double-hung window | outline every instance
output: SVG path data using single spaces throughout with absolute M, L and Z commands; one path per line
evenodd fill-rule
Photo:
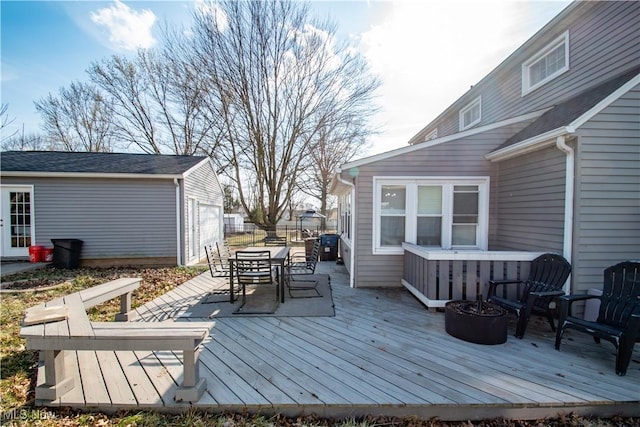
M 487 249 L 488 233 L 488 198 L 489 178 L 424 178 L 420 179 L 386 178 L 374 178 L 375 195 L 374 199 L 373 252 L 381 254 L 402 252 L 402 243 L 406 242 L 436 249 Z
M 552 80 L 556 77 L 569 70 L 569 32 L 567 31 L 554 40 L 522 65 L 522 96 L 534 90 Z

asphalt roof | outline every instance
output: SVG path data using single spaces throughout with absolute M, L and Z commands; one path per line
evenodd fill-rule
M 51 151 L 7 151 L 0 153 L 0 171 L 5 172 L 41 172 L 64 173 L 128 174 L 161 175 L 180 175 L 199 163 L 207 157 L 195 156 L 161 155 L 122 153 L 63 152 Z
M 505 141 L 496 151 L 544 133 L 570 124 L 612 93 L 640 73 L 640 67 L 636 67 L 617 77 L 613 78 L 606 82 L 597 86 L 591 88 L 572 98 L 554 106 L 535 121 Z

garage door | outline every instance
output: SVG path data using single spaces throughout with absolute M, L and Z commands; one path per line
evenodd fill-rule
M 201 204 L 199 206 L 199 250 L 201 253 L 200 259 L 205 258 L 204 246 L 213 244 L 220 239 L 221 206 Z

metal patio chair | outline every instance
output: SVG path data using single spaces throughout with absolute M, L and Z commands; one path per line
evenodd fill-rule
M 235 251 L 234 274 L 236 282 L 242 290 L 242 301 L 239 310 L 246 304 L 247 292 L 247 287 L 251 287 L 271 285 L 275 283 L 276 295 L 276 300 L 279 301 L 279 285 L 274 279 L 274 267 L 271 261 L 271 252 L 267 250 L 265 251 Z
M 323 297 L 318 289 L 319 281 L 317 278 L 304 279 L 303 276 L 314 276 L 316 266 L 319 259 L 320 247 L 320 240 L 316 238 L 310 256 L 297 256 L 291 257 L 290 261 L 285 267 L 286 274 L 285 279 L 287 283 L 288 291 L 291 298 L 304 298 Z M 312 295 L 295 295 L 296 291 L 312 291 Z
M 220 249 L 217 241 L 215 250 L 213 245 L 205 245 L 205 251 L 210 271 L 212 277 L 230 277 L 230 273 L 229 254 L 225 257 L 221 256 Z

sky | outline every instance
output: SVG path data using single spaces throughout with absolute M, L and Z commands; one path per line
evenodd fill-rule
M 382 82 L 375 99 L 380 111 L 373 117 L 373 124 L 379 131 L 369 139 L 369 149 L 357 157 L 376 154 L 405 146 L 412 137 L 494 68 L 570 3 L 563 0 L 530 1 L 520 0 L 397 0 L 393 1 L 357 0 L 315 0 L 309 2 L 313 14 L 329 18 L 337 24 L 337 36 L 346 39 L 365 56 L 374 74 L 378 75 Z M 161 42 L 160 29 L 165 23 L 189 25 L 196 1 L 11 1 L 1 0 L 0 8 L 1 103 L 8 105 L 7 116 L 13 122 L 2 131 L 2 139 L 14 132 L 40 133 L 41 121 L 33 102 L 57 92 L 74 81 L 88 81 L 86 70 L 93 63 L 114 54 L 133 54 L 137 48 L 157 47 Z

